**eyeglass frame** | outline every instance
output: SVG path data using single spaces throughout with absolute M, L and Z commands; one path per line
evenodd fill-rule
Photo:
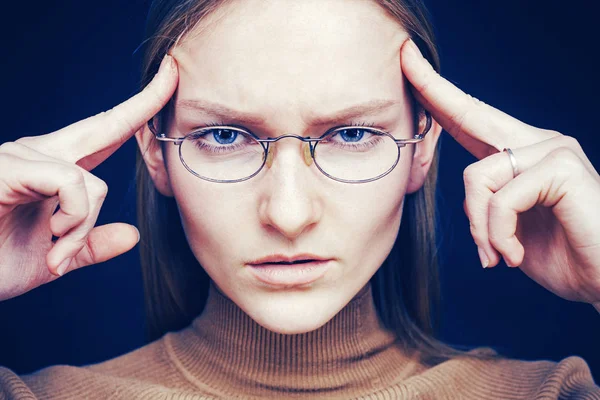
M 160 133 L 154 124 L 154 120 L 156 116 L 148 121 L 148 127 L 158 141 L 163 142 L 170 142 L 180 147 L 178 151 L 180 160 L 186 169 L 195 176 L 204 180 L 217 183 L 236 183 L 248 180 L 259 174 L 267 163 L 271 153 L 269 145 L 285 138 L 295 138 L 309 145 L 311 159 L 322 174 L 333 180 L 344 183 L 368 183 L 382 178 L 390 173 L 397 165 L 400 159 L 400 148 L 404 147 L 408 144 L 415 144 L 422 141 L 431 128 L 432 124 L 432 117 L 425 109 L 426 123 L 423 133 L 414 135 L 413 139 L 396 139 L 389 133 L 378 128 L 370 127 L 345 126 L 332 128 L 326 131 L 323 135 L 318 138 L 304 137 L 292 134 L 286 134 L 271 138 L 261 139 L 247 129 L 229 125 L 209 126 L 201 128 L 182 137 L 174 138 L 167 137 L 165 133 Z M 264 151 L 263 161 L 260 167 L 250 176 L 234 180 L 224 180 L 214 179 L 202 176 L 188 166 L 182 155 L 181 146 L 184 141 L 191 135 L 206 130 L 211 130 L 213 129 L 232 129 L 242 131 L 248 134 L 261 145 Z M 323 170 L 319 165 L 315 157 L 315 149 L 319 142 L 324 139 L 333 132 L 344 129 L 363 129 L 376 132 L 392 139 L 396 144 L 398 148 L 397 158 L 393 165 L 385 172 L 373 178 L 361 180 L 347 180 L 334 177 Z

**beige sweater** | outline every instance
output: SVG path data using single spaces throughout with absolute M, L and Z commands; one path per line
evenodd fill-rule
M 230 300 L 212 286 L 205 311 L 187 328 L 178 332 L 169 333 L 157 341 L 123 356 L 98 364 L 83 367 L 53 366 L 25 376 L 18 376 L 6 368 L 0 368 L 0 399 L 248 399 L 252 398 L 329 399 L 560 399 L 600 399 L 600 388 L 595 385 L 587 365 L 580 357 L 569 357 L 558 363 L 547 361 L 529 362 L 503 359 L 492 361 L 456 359 L 428 368 L 404 354 L 394 343 L 394 337 L 380 326 L 372 298 L 371 289 L 367 286 L 343 310 L 324 326 L 315 331 L 297 335 L 282 335 L 267 330 L 256 323 Z

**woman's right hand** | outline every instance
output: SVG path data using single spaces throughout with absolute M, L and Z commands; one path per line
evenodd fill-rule
M 112 154 L 164 106 L 172 96 L 177 86 L 178 76 L 176 63 L 171 56 L 166 56 L 153 80 L 143 91 L 111 110 L 81 121 L 53 133 L 34 137 L 27 137 L 0 145 L 0 301 L 17 296 L 55 279 L 67 271 L 105 261 L 126 252 L 137 244 L 139 233 L 135 227 L 121 223 L 117 223 L 94 227 L 107 191 L 107 184 L 89 172 Z M 59 238 L 56 242 L 51 241 L 53 235 Z M 61 209 L 54 214 L 58 204 Z

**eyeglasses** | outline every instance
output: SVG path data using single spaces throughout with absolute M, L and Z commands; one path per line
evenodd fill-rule
M 421 142 L 430 129 L 432 122 L 430 114 L 426 113 L 426 125 L 423 133 L 415 135 L 412 139 L 397 139 L 387 132 L 377 128 L 362 126 L 345 126 L 330 129 L 319 138 L 302 137 L 297 135 L 287 134 L 273 138 L 261 139 L 248 130 L 237 126 L 219 125 L 203 127 L 183 137 L 171 138 L 159 132 L 157 125 L 158 115 L 147 123 L 157 140 L 164 142 L 171 142 L 179 147 L 179 156 L 182 163 L 188 171 L 197 177 L 208 181 L 220 183 L 232 183 L 245 181 L 257 175 L 265 165 L 271 167 L 274 156 L 274 147 L 269 145 L 285 138 L 294 138 L 303 141 L 303 158 L 308 167 L 314 162 L 318 169 L 327 177 L 339 182 L 348 183 L 366 183 L 382 178 L 391 172 L 400 161 L 400 147 Z

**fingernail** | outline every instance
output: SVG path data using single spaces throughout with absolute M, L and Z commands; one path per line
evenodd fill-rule
M 416 59 L 423 58 L 422 54 L 417 46 L 412 39 L 408 39 L 407 44 L 409 52 L 413 55 Z
M 174 65 L 173 58 L 168 54 L 166 54 L 163 58 L 159 67 L 159 71 L 163 70 L 165 68 L 169 69 L 173 69 Z
M 507 267 L 511 267 L 509 268 L 515 267 L 510 263 L 509 263 L 507 259 L 504 256 L 503 258 L 505 263 Z
M 159 66 L 159 71 L 163 69 L 169 61 L 169 54 L 165 55 L 161 61 L 160 65 Z
M 136 228 L 135 228 L 137 233 L 137 237 L 138 236 L 136 244 L 139 243 L 140 239 L 141 239 L 141 235 L 138 229 Z
M 478 247 L 478 251 L 480 259 L 482 266 L 484 269 L 489 267 L 489 260 L 484 250 L 480 247 Z
M 176 65 L 174 57 L 169 54 L 167 54 L 169 64 L 169 68 L 172 70 L 174 70 Z
M 72 258 L 68 258 L 62 262 L 57 269 L 57 273 L 59 276 L 63 276 L 64 275 L 72 260 Z

